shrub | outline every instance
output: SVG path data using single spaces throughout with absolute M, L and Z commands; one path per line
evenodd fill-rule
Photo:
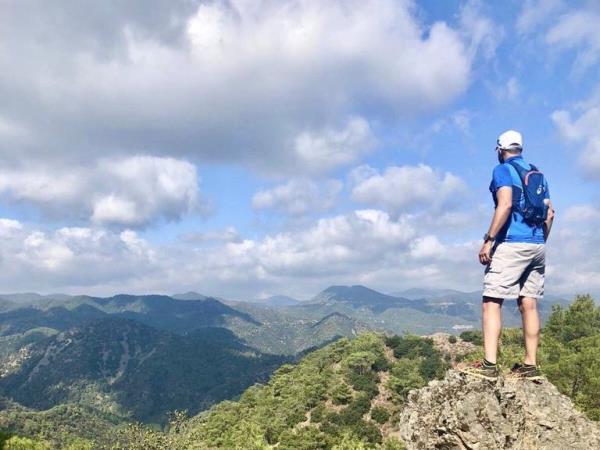
M 6 450 L 50 450 L 50 445 L 44 442 L 39 441 L 35 441 L 31 439 L 22 437 L 13 436 L 4 442 L 3 448 Z
M 441 378 L 445 372 L 446 366 L 438 354 L 434 354 L 427 357 L 421 362 L 420 371 L 421 375 L 427 380 L 431 380 L 435 378 Z
M 283 450 L 314 450 L 325 449 L 328 447 L 325 434 L 316 427 L 312 426 L 308 426 L 294 431 L 290 430 L 283 433 L 281 440 L 279 443 L 278 449 Z
M 457 339 L 455 335 L 450 335 L 449 340 L 448 338 L 449 342 L 449 343 L 454 344 L 457 342 Z
M 345 425 L 353 425 L 361 421 L 363 415 L 369 411 L 370 407 L 370 398 L 364 394 L 360 394 L 343 410 L 339 414 L 341 423 Z
M 336 385 L 331 393 L 331 397 L 333 404 L 337 405 L 341 405 L 348 404 L 352 397 L 352 393 L 350 389 L 346 383 L 341 383 Z
M 325 412 L 325 405 L 321 404 L 315 407 L 311 412 L 311 422 L 315 423 L 322 422 L 324 418 Z
M 352 385 L 355 390 L 364 392 L 371 398 L 378 394 L 378 381 L 379 377 L 376 373 L 372 372 L 368 372 L 363 374 L 352 373 L 348 374 L 349 381 Z
M 381 450 L 405 450 L 406 448 L 403 442 L 402 442 L 396 438 L 392 437 L 386 439 L 381 448 Z
M 384 355 L 379 355 L 375 361 L 372 366 L 372 369 L 379 372 L 380 371 L 385 371 L 389 369 L 390 365 L 389 361 L 388 360 Z
M 479 331 L 465 331 L 460 334 L 460 338 L 465 341 L 473 343 L 475 345 L 483 345 L 483 337 L 481 332 Z
M 383 407 L 377 406 L 378 407 L 374 407 L 371 411 L 371 418 L 380 424 L 383 424 L 388 421 L 390 415 L 387 409 Z
M 379 444 L 382 442 L 383 438 L 378 426 L 377 426 L 371 422 L 367 422 L 361 419 L 352 428 L 353 434 L 361 439 L 373 444 Z

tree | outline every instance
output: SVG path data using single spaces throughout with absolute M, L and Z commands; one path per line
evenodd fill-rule
M 346 383 L 343 382 L 334 387 L 331 393 L 332 402 L 337 405 L 348 404 L 353 397 L 352 392 L 349 387 Z
M 578 295 L 573 303 L 565 310 L 559 306 L 554 306 L 553 311 L 546 324 L 544 329 L 544 333 L 564 343 L 577 339 L 596 335 L 600 333 L 600 308 L 597 308 L 594 301 L 590 295 Z
M 371 418 L 380 424 L 383 424 L 388 421 L 388 420 L 390 416 L 389 412 L 386 408 L 379 406 L 377 406 L 371 409 Z

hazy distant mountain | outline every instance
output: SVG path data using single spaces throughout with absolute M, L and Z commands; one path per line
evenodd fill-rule
M 109 298 L 93 298 L 94 302 L 105 312 L 120 317 L 135 320 L 157 328 L 181 334 L 189 332 L 205 326 L 223 326 L 229 316 L 235 316 L 245 321 L 260 325 L 254 318 L 247 314 L 233 308 L 214 298 L 206 298 L 202 300 L 178 300 L 162 295 L 148 295 L 136 296 L 120 294 Z
M 283 311 L 284 306 L 273 307 L 245 302 L 223 301 L 204 296 L 199 301 L 200 293 L 181 294 L 186 300 L 178 300 L 164 295 L 121 295 L 105 298 L 84 296 L 70 297 L 65 300 L 43 299 L 31 304 L 15 305 L 7 301 L 5 310 L 0 309 L 0 366 L 2 362 L 2 356 L 18 350 L 21 346 L 87 322 L 105 317 L 118 317 L 134 320 L 156 328 L 180 334 L 185 334 L 206 326 L 227 328 L 254 347 L 268 353 L 292 355 L 311 347 L 320 345 L 334 337 L 349 336 L 366 326 L 353 319 L 352 324 L 340 323 L 337 329 L 328 323 L 326 329 L 318 330 L 310 327 L 330 312 L 308 316 Z M 31 333 L 38 329 L 44 332 Z
M 264 299 L 260 299 L 248 300 L 252 303 L 254 303 L 272 307 L 289 306 L 299 304 L 300 300 L 284 295 L 274 295 Z
M 388 294 L 393 296 L 402 297 L 414 300 L 427 298 L 428 299 L 435 299 L 444 298 L 453 299 L 476 300 L 481 299 L 481 291 L 466 292 L 450 289 L 419 288 L 412 288 L 402 291 L 395 292 Z
M 0 312 L 6 311 L 14 308 L 19 306 L 18 303 L 2 297 L 0 297 Z
M 373 330 L 385 330 L 397 333 L 411 332 L 418 334 L 428 334 L 439 331 L 456 332 L 471 327 L 480 328 L 480 312 L 481 292 L 463 292 L 445 289 L 413 289 L 408 291 L 408 295 L 418 298 L 413 299 L 388 295 L 359 285 L 357 286 L 331 286 L 320 293 L 311 300 L 283 309 L 287 312 L 296 311 L 300 315 L 311 317 L 318 317 L 334 312 L 340 312 L 352 318 L 360 320 Z M 504 308 L 504 325 L 509 326 L 520 326 L 521 320 L 515 301 L 507 301 Z M 548 298 L 539 303 L 540 313 L 543 321 L 550 314 L 553 303 L 569 303 L 565 300 Z
M 256 319 L 261 324 L 258 326 L 249 322 L 243 321 L 236 317 L 229 317 L 225 326 L 250 345 L 268 353 L 293 355 L 313 347 L 322 345 L 337 337 L 343 336 L 350 337 L 363 330 L 369 329 L 368 325 L 359 319 L 341 315 L 336 318 L 331 317 L 323 320 L 330 313 L 317 313 L 297 310 L 294 306 L 270 307 L 249 302 L 227 302 L 231 307 L 239 311 L 244 312 Z
M 362 307 L 367 307 L 372 310 L 380 312 L 393 307 L 404 308 L 413 308 L 419 310 L 426 310 L 427 306 L 423 302 L 419 302 L 404 298 L 391 296 L 360 285 L 353 286 L 332 286 L 319 293 L 308 302 L 310 304 L 333 305 L 331 304 L 343 304 L 351 306 L 355 308 Z
M 429 301 L 439 300 L 442 301 L 467 302 L 477 302 L 481 301 L 483 291 L 481 290 L 466 292 L 450 289 L 418 288 L 412 288 L 407 290 L 390 293 L 389 295 L 407 298 L 415 300 L 420 299 L 425 299 Z M 565 305 L 569 304 L 576 295 L 557 295 L 547 292 L 544 297 L 543 301 Z
M 53 294 L 43 295 L 36 293 L 10 293 L 6 294 L 0 294 L 0 299 L 5 299 L 17 303 L 23 304 L 40 302 L 42 301 L 55 299 L 58 300 L 66 300 L 72 297 L 72 296 L 65 294 L 57 293 Z
M 61 331 L 93 319 L 97 319 L 105 316 L 108 314 L 97 307 L 84 303 L 71 308 L 64 306 L 52 306 L 48 308 L 38 308 L 31 306 L 25 306 L 0 313 L 0 336 L 7 336 L 22 333 L 32 329 L 41 327 L 50 328 Z
M 177 300 L 205 300 L 209 298 L 207 296 L 200 294 L 196 292 L 191 291 L 185 293 L 172 295 L 171 297 Z
M 83 296 L 67 296 L 60 299 L 26 294 L 33 302 L 16 303 L 10 300 L 0 298 L 0 365 L 2 356 L 18 350 L 20 346 L 90 321 L 109 316 L 135 320 L 158 329 L 184 334 L 206 326 L 224 327 L 263 352 L 290 355 L 320 344 L 336 335 L 349 336 L 357 330 L 368 328 L 402 333 L 407 331 L 419 334 L 427 334 L 437 331 L 454 331 L 471 326 L 478 327 L 480 320 L 479 294 L 447 290 L 412 290 L 407 294 L 415 296 L 426 294 L 434 296 L 415 299 L 388 295 L 363 286 L 331 286 L 308 301 L 300 302 L 288 297 L 279 296 L 269 299 L 269 304 L 220 300 L 192 292 L 178 295 L 179 299 L 161 295 L 118 295 L 106 298 Z M 338 328 L 328 325 L 327 330 L 317 333 L 310 327 L 332 313 L 340 313 L 353 323 L 340 322 Z M 505 323 L 519 326 L 520 320 L 513 301 L 505 305 Z M 539 304 L 543 319 L 547 316 L 554 301 L 547 298 Z M 26 340 L 22 339 L 25 333 L 29 333 Z
M 264 354 L 246 345 L 228 330 L 222 328 L 204 327 L 184 336 L 152 328 L 135 321 L 110 317 L 76 327 L 33 345 L 29 350 L 29 356 L 21 362 L 19 369 L 0 380 L 0 388 L 3 394 L 26 406 L 43 409 L 67 402 L 75 402 L 92 407 L 103 412 L 126 416 L 130 414 L 137 419 L 152 422 L 164 421 L 166 411 L 186 409 L 197 412 L 207 408 L 215 402 L 233 397 L 255 382 L 265 381 L 273 370 L 289 358 Z
M 434 331 L 452 331 L 452 326 L 474 326 L 477 320 L 475 314 L 470 305 L 437 305 L 421 300 L 415 300 L 387 295 L 364 286 L 332 286 L 326 289 L 308 301 L 282 309 L 287 312 L 314 318 L 323 316 L 334 312 L 338 312 L 366 324 L 371 329 L 399 333 L 410 332 L 420 334 L 428 334 Z

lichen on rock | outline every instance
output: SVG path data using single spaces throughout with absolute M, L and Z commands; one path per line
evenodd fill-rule
M 600 449 L 600 427 L 577 411 L 569 398 L 559 393 L 555 386 L 546 381 L 535 382 L 502 377 L 495 382 L 479 379 L 450 369 L 444 380 L 431 381 L 427 387 L 409 392 L 407 405 L 400 418 L 399 433 L 405 442 L 408 449 L 459 449 L 464 450 L 512 449 L 527 450 L 562 449 L 579 450 Z

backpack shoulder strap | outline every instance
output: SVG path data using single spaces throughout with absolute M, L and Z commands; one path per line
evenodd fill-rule
M 515 169 L 518 175 L 522 182 L 523 182 L 528 171 L 512 160 L 510 160 L 506 162 Z

